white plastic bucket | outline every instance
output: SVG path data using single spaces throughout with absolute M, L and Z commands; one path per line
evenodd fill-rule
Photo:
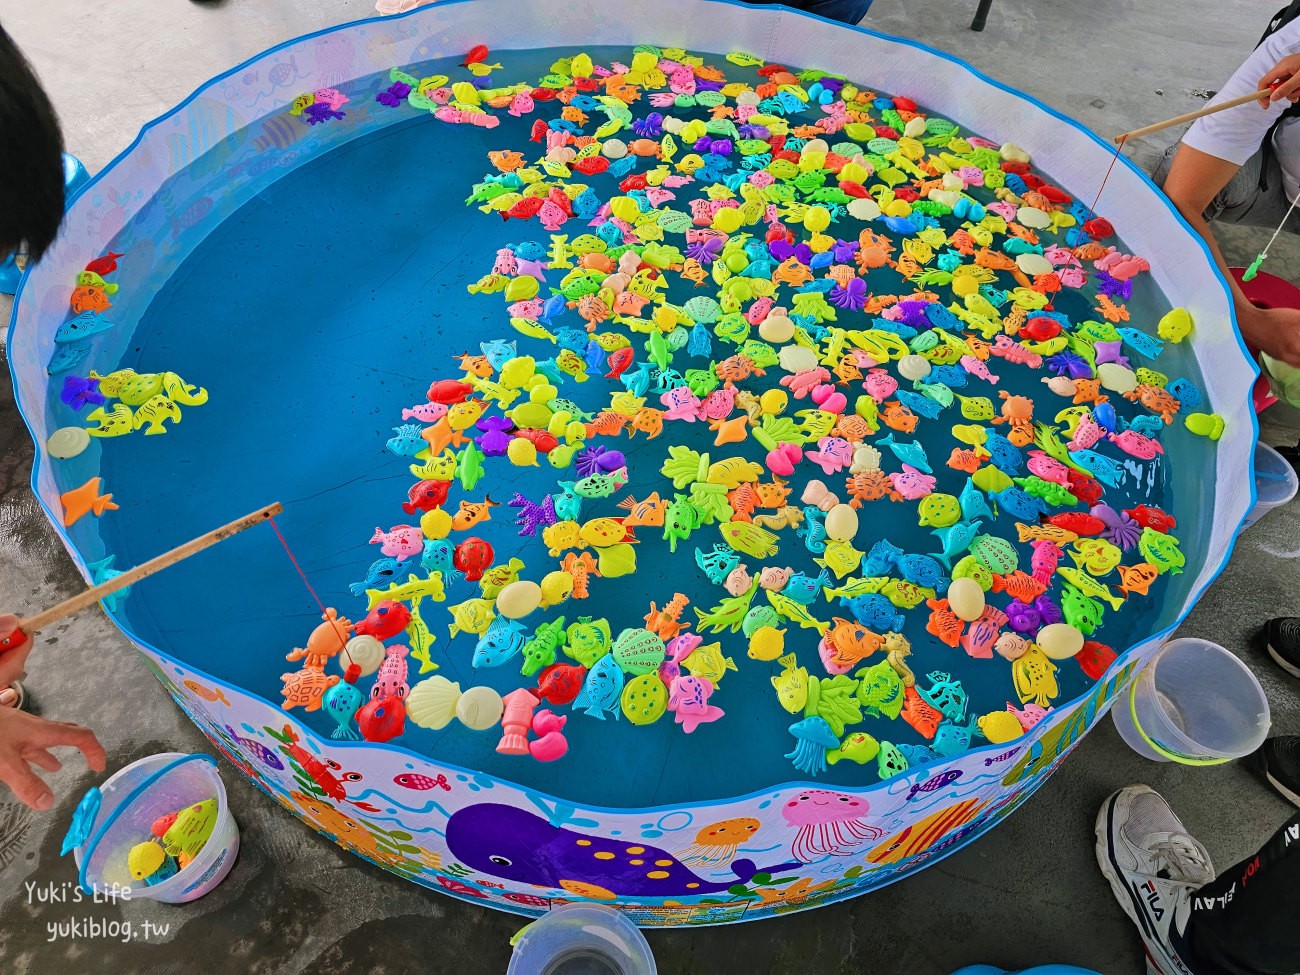
M 1248 667 L 1223 647 L 1205 640 L 1187 638 L 1169 641 L 1119 696 L 1110 712 L 1119 734 L 1134 751 L 1150 760 L 1200 766 L 1221 764 L 1252 753 L 1264 742 L 1270 723 L 1270 709 L 1263 689 Z
M 517 936 L 507 975 L 656 975 L 657 969 L 649 946 L 640 930 L 618 911 L 594 904 L 567 904 L 552 910 L 528 926 Z
M 1256 444 L 1254 462 L 1257 502 L 1243 521 L 1242 530 L 1248 528 L 1273 509 L 1286 504 L 1294 498 L 1300 485 L 1296 472 L 1289 462 L 1273 448 L 1263 443 Z
M 233 865 L 239 849 L 239 830 L 228 808 L 226 793 L 212 757 L 204 754 L 161 753 L 143 758 L 119 770 L 98 788 L 99 803 L 91 822 L 81 824 L 82 842 L 73 848 L 81 886 L 87 894 L 98 892 L 117 897 L 148 898 L 167 903 L 184 903 L 201 897 L 221 883 Z M 135 845 L 154 838 L 149 828 L 155 820 L 209 799 L 216 799 L 216 817 L 210 837 L 188 864 L 166 880 L 148 886 L 134 879 L 128 869 L 128 854 Z

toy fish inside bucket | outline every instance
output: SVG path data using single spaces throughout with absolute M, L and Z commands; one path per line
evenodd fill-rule
M 639 929 L 617 910 L 593 904 L 567 904 L 550 911 L 521 931 L 513 941 L 514 948 L 507 975 L 656 975 L 657 968 L 649 946 Z
M 161 753 L 141 759 L 121 769 L 99 787 L 89 790 L 78 805 L 61 852 L 72 852 L 79 869 L 79 884 L 87 894 L 99 893 L 127 899 L 147 898 L 169 903 L 183 903 L 197 899 L 215 888 L 230 873 L 239 849 L 239 830 L 228 808 L 225 790 L 212 757 L 202 754 Z

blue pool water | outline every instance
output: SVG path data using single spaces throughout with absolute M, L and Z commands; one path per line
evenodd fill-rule
M 503 147 L 528 151 L 529 120 L 505 119 L 497 130 L 451 125 L 402 109 L 393 124 L 288 170 L 218 224 L 185 230 L 201 238 L 179 268 L 159 268 L 156 291 L 134 297 L 139 319 L 121 367 L 173 371 L 211 391 L 208 405 L 190 410 L 166 437 L 127 436 L 104 444 L 102 472 L 122 509 L 88 526 L 125 567 L 275 499 L 286 505 L 278 524 L 324 602 L 359 621 L 365 605 L 347 591 L 380 553 L 368 541 L 376 528 L 415 522 L 399 508 L 412 481 L 406 463 L 383 448 L 404 409 L 421 401 L 431 380 L 458 375 L 455 356 L 497 336 L 518 339 L 521 352 L 547 357 L 555 348 L 510 331 L 500 296 L 470 296 L 464 287 L 490 271 L 495 251 L 515 241 L 549 239 L 536 222 L 505 221 L 461 204 L 487 168 L 486 152 Z M 401 746 L 580 802 L 635 807 L 737 795 L 796 778 L 789 761 L 791 716 L 778 707 L 769 681 L 780 667 L 748 659 L 741 635 L 719 635 L 737 665 L 713 699 L 728 715 L 686 737 L 668 716 L 648 728 L 572 715 L 569 757 L 553 766 L 495 754 L 498 735 L 469 733 L 456 722 L 438 733 L 409 726 Z M 277 701 L 287 652 L 303 643 L 320 614 L 271 532 L 259 528 L 136 586 L 120 617 L 136 636 L 213 675 Z M 612 630 L 641 625 L 651 599 L 661 606 L 678 590 L 706 609 L 725 595 L 699 574 L 690 554 L 719 540 L 714 527 L 705 526 L 671 558 L 656 529 L 639 529 L 637 575 L 594 582 L 592 596 L 530 618 L 609 616 Z M 1192 568 L 1209 530 L 1186 513 L 1211 504 L 1213 450 L 1176 426 L 1163 438 L 1169 454 L 1184 460 L 1130 478 L 1123 507 L 1147 500 L 1184 515 L 1180 537 Z M 453 488 L 450 506 L 489 494 L 503 506 L 473 532 L 493 542 L 499 562 L 519 554 L 534 579 L 556 567 L 539 541 L 517 537 L 506 501 L 517 491 L 535 500 L 573 472 L 516 468 L 496 457 L 474 492 Z M 617 500 L 673 490 L 657 471 L 671 442 L 720 458 L 736 454 L 762 460 L 757 443 L 716 447 L 706 425 L 669 423 L 661 437 L 596 441 L 625 451 L 633 477 L 626 492 L 584 506 L 583 518 L 620 515 Z M 918 685 L 934 670 L 962 679 L 977 715 L 1016 700 L 1005 661 L 974 661 L 925 634 L 926 609 L 906 613 Z M 514 667 L 475 671 L 469 665 L 474 636 L 448 638 L 446 606 L 478 594 L 476 584 L 449 585 L 447 603 L 423 606 L 442 675 L 466 687 L 486 682 L 504 692 L 526 683 Z M 914 523 L 915 505 L 879 501 L 862 508 L 861 550 L 883 535 L 910 551 L 935 552 L 935 539 Z M 1164 598 L 1191 577 L 1159 581 L 1139 610 L 1110 615 L 1098 637 L 1120 650 L 1171 620 L 1174 600 Z M 942 465 L 954 445 L 947 426 L 961 420 L 955 408 L 919 426 L 942 490 L 958 495 L 965 476 Z M 1044 413 L 1067 405 L 1038 386 L 1040 375 L 994 360 L 1005 389 L 1039 396 Z M 817 573 L 795 533 L 783 530 L 777 558 L 745 561 L 755 574 L 762 563 Z M 593 412 L 607 400 L 611 385 L 599 377 L 560 392 Z M 789 627 L 786 644 L 812 672 L 820 674 L 813 631 Z M 904 722 L 870 720 L 852 727 L 895 742 L 923 742 Z M 820 780 L 849 785 L 876 781 L 875 767 L 842 762 Z M 792 482 L 792 503 L 812 475 L 843 496 L 843 479 L 804 464 Z M 1129 308 L 1150 329 L 1160 313 L 1149 280 Z M 1078 696 L 1088 682 L 1069 660 L 1061 667 L 1061 704 Z M 1171 374 L 1198 378 L 1188 351 L 1174 348 L 1158 364 Z M 369 101 L 388 81 L 377 76 L 341 86 L 356 102 Z M 511 76 L 524 77 L 553 58 L 542 52 L 510 60 Z M 899 280 L 880 270 L 873 290 L 894 294 Z M 1067 295 L 1057 307 L 1078 318 L 1088 313 Z M 963 394 L 997 396 L 988 385 L 974 381 Z M 326 734 L 333 724 L 319 713 L 312 723 Z M 849 615 L 822 603 L 817 616 Z M 1001 518 L 996 531 L 1011 532 L 1011 518 Z

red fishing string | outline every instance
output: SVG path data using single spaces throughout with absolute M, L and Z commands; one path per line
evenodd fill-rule
M 1107 181 L 1119 157 L 1128 135 L 1122 135 L 1119 140 L 1115 153 L 1105 174 L 1093 205 L 1089 211 L 1092 217 L 1096 217 L 1096 207 L 1100 199 Z
M 308 579 L 306 574 L 291 549 L 285 537 L 276 523 L 274 516 L 268 516 L 269 521 L 286 554 L 309 592 L 321 610 L 323 618 L 330 622 L 336 633 L 340 638 L 343 652 L 350 664 L 354 662 L 347 650 L 345 633 L 339 631 L 337 622 L 328 618 L 328 610 Z

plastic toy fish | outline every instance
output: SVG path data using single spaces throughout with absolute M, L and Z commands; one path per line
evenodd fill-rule
M 178 814 L 174 822 L 161 837 L 162 848 L 171 856 L 193 859 L 201 850 L 213 833 L 218 813 L 217 799 L 208 799 L 187 807 Z
M 1147 563 L 1154 565 L 1157 571 L 1162 574 L 1167 571 L 1176 574 L 1180 573 L 1185 563 L 1185 557 L 1179 547 L 1179 542 L 1174 536 L 1162 533 L 1150 527 L 1144 527 L 1139 539 L 1138 548 Z
M 472 598 L 448 607 L 453 621 L 449 626 L 449 635 L 454 638 L 460 632 L 483 635 L 495 617 L 495 612 L 492 600 L 481 598 Z
M 1123 597 L 1113 595 L 1106 585 L 1097 581 L 1090 575 L 1077 568 L 1059 568 L 1057 573 L 1065 579 L 1084 595 L 1102 600 L 1117 610 L 1123 605 Z
M 715 642 L 699 646 L 681 661 L 681 665 L 693 676 L 707 680 L 716 688 L 727 670 L 737 671 L 734 659 L 723 655 L 720 643 Z
M 809 678 L 807 668 L 797 665 L 796 655 L 792 653 L 778 659 L 783 669 L 780 674 L 770 679 L 777 693 L 778 702 L 788 713 L 795 714 L 801 711 L 807 702 Z
M 589 716 L 604 719 L 604 712 L 611 712 L 617 719 L 619 712 L 619 705 L 624 686 L 624 674 L 612 656 L 606 655 L 597 660 L 589 670 L 581 691 L 573 703 L 574 710 L 584 709 Z
M 406 560 L 422 552 L 424 539 L 423 533 L 418 527 L 404 526 L 395 526 L 385 533 L 381 528 L 377 528 L 369 544 L 381 544 L 381 551 L 386 556 L 400 560 Z

